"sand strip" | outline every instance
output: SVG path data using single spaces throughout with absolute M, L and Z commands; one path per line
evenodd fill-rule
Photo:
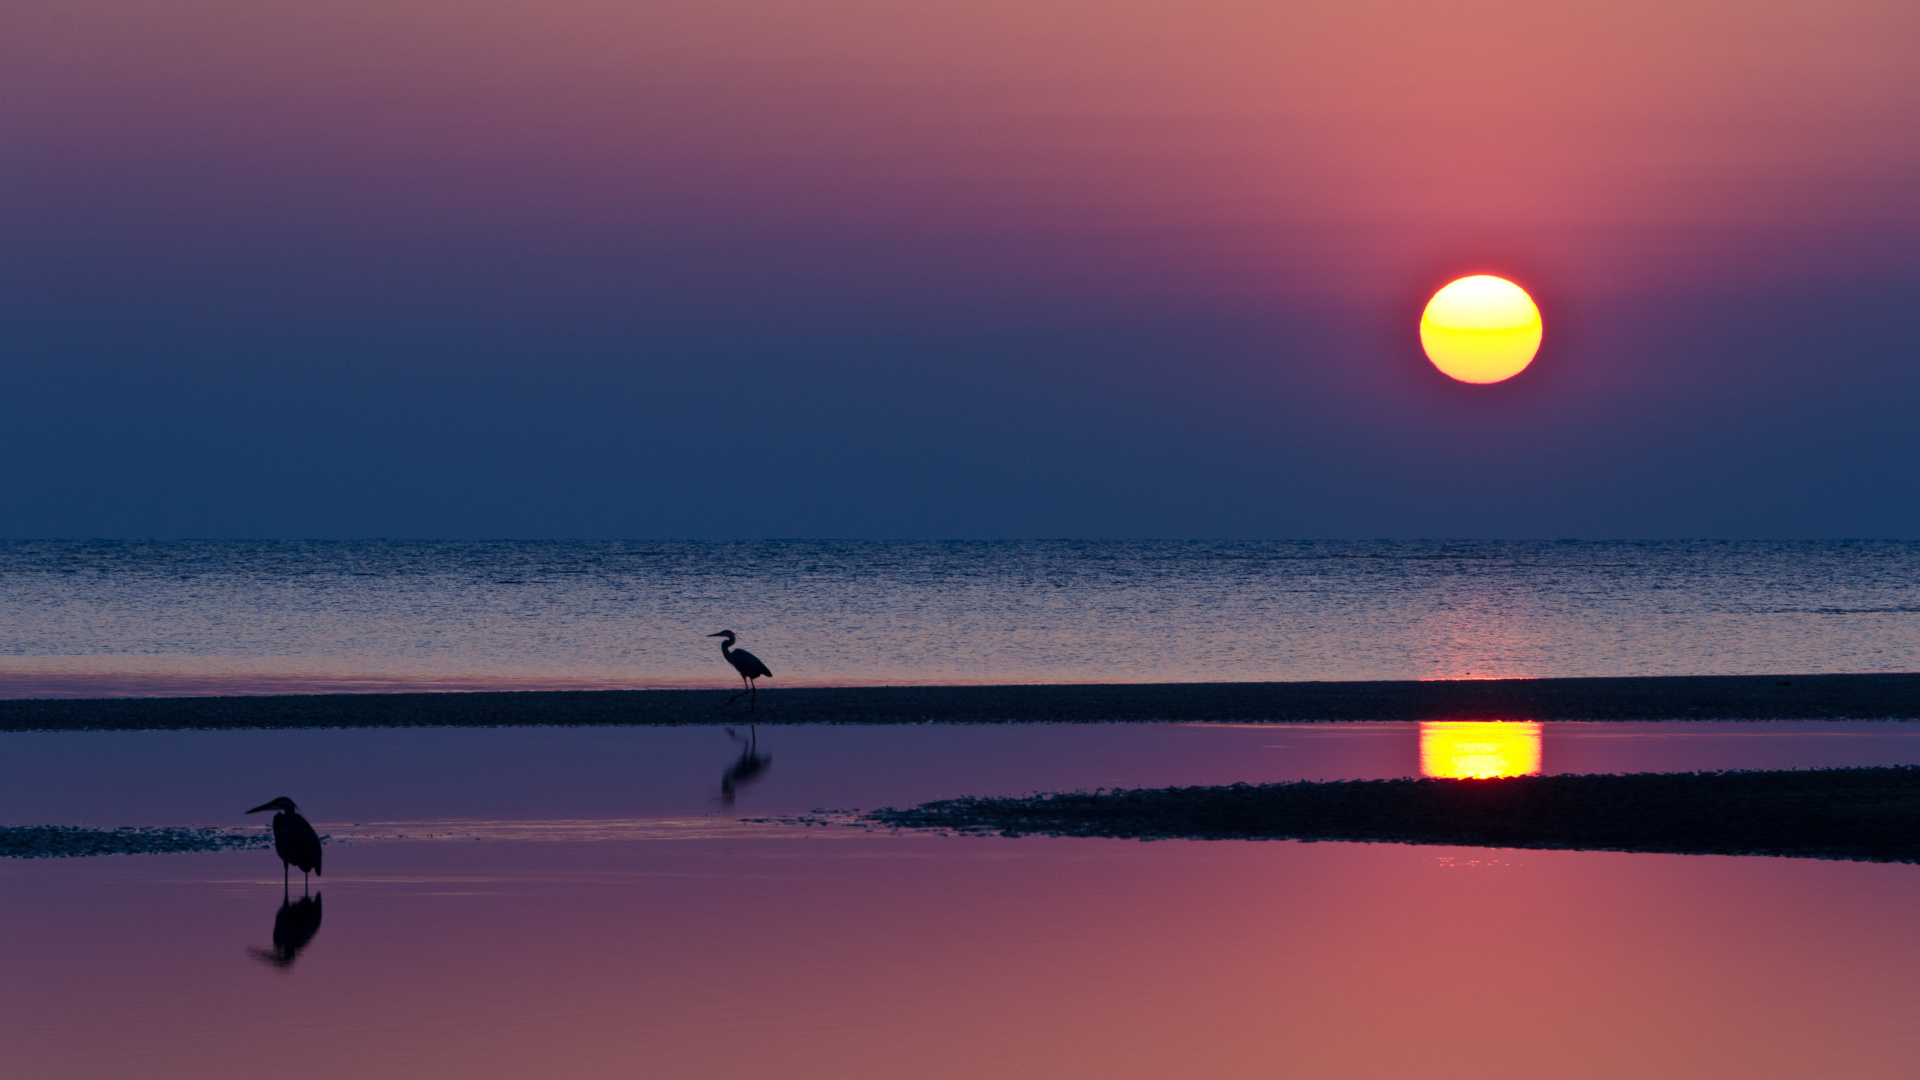
M 1873 674 L 1414 681 L 962 686 L 763 689 L 754 715 L 724 690 L 559 691 L 25 700 L 0 701 L 0 731 L 457 726 L 736 724 L 748 719 L 761 723 L 994 723 L 1027 722 L 1478 720 L 1824 720 L 1920 719 L 1920 674 Z

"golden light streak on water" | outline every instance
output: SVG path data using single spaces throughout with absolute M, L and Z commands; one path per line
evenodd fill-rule
M 1539 774 L 1541 770 L 1541 725 L 1536 722 L 1422 722 L 1420 726 L 1421 772 L 1423 776 L 1447 778 L 1489 778 Z

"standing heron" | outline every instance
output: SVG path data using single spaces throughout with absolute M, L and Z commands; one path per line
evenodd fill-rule
M 296 804 L 288 797 L 283 796 L 247 811 L 248 814 L 277 810 L 271 822 L 276 854 L 283 860 L 283 888 L 290 887 L 289 866 L 296 865 L 303 870 L 303 887 L 308 873 L 317 875 L 321 873 L 322 855 L 321 841 L 310 823 L 298 812 Z
M 732 648 L 737 637 L 730 629 L 706 636 L 723 638 L 721 645 L 722 655 L 742 677 L 745 689 L 728 700 L 729 704 L 740 696 L 750 696 L 750 712 L 757 706 L 757 684 L 753 681 L 760 677 L 772 677 L 772 671 L 754 655 L 744 650 Z

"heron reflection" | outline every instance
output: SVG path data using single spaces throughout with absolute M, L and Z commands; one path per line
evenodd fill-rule
M 285 896 L 274 920 L 271 949 L 252 947 L 248 952 L 263 962 L 280 969 L 289 969 L 301 951 L 308 946 L 317 933 L 322 919 L 321 897 L 317 894 L 293 900 Z
M 743 741 L 745 745 L 740 757 L 727 768 L 721 779 L 721 798 L 724 805 L 733 805 L 738 787 L 756 779 L 768 769 L 772 755 L 759 753 L 757 749 L 757 728 L 750 728 L 749 736 L 742 740 L 732 728 L 725 728 L 726 734 L 735 741 Z

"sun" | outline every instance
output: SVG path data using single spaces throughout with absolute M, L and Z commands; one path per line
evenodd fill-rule
M 1509 379 L 1530 365 L 1542 340 L 1543 327 L 1540 312 L 1526 292 L 1510 281 L 1490 275 L 1476 275 L 1455 280 L 1438 291 L 1427 304 L 1420 323 L 1420 337 L 1427 356 L 1441 372 L 1464 383 L 1487 384 Z

